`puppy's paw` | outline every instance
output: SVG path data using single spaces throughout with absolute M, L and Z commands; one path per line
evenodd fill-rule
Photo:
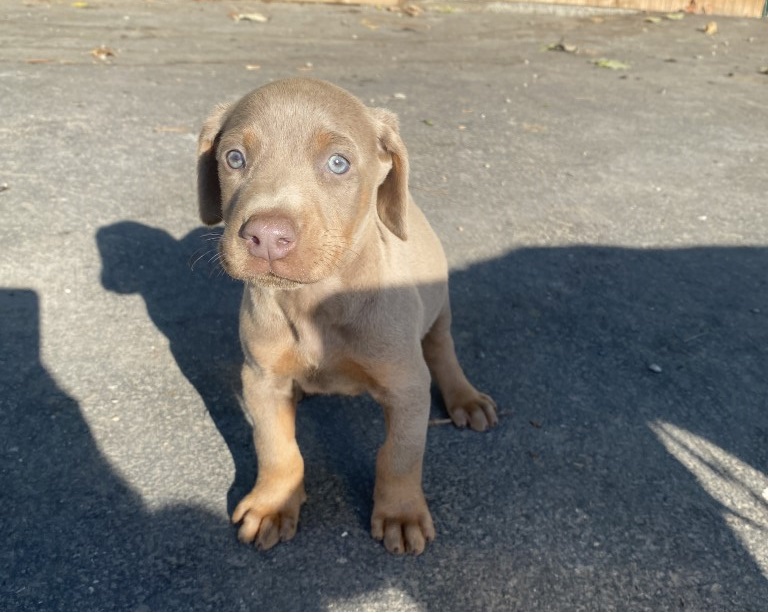
M 376 539 L 382 541 L 388 552 L 395 554 L 403 554 L 410 553 L 419 556 L 424 550 L 427 543 L 435 539 L 435 531 L 431 515 L 422 494 L 421 500 L 414 503 L 403 503 L 395 505 L 386 505 L 375 502 L 372 518 L 372 536 Z
M 495 401 L 491 397 L 472 388 L 454 398 L 447 407 L 448 413 L 454 424 L 461 428 L 469 427 L 476 431 L 484 431 L 497 425 L 498 419 Z
M 302 485 L 292 491 L 282 494 L 277 494 L 266 487 L 256 486 L 237 506 L 232 516 L 232 523 L 241 523 L 238 535 L 239 540 L 244 543 L 254 543 L 259 549 L 268 550 L 279 542 L 289 540 L 295 536 L 298 522 L 300 508 L 307 498 Z

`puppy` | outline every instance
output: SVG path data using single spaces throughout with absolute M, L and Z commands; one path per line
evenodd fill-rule
M 199 138 L 198 161 L 199 213 L 204 224 L 225 223 L 219 249 L 224 270 L 245 284 L 240 316 L 240 336 L 245 358 L 242 373 L 244 404 L 252 420 L 259 475 L 251 492 L 237 505 L 231 520 L 240 524 L 239 539 L 266 549 L 295 536 L 300 507 L 305 501 L 303 460 L 295 438 L 296 406 L 303 393 L 370 394 L 384 409 L 387 436 L 377 456 L 371 532 L 391 552 L 420 554 L 436 534 L 421 484 L 432 377 L 439 388 L 453 423 L 481 431 L 497 424 L 495 402 L 469 384 L 457 360 L 451 335 L 446 261 L 440 242 L 408 191 L 409 158 L 400 136 L 396 116 L 385 109 L 366 107 L 348 92 L 324 81 L 288 78 L 259 88 L 232 105 L 217 107 L 204 124 Z

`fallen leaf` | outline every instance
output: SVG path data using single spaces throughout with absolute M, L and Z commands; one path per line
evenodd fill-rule
M 543 125 L 539 124 L 531 124 L 523 121 L 522 127 L 524 131 L 531 133 L 542 133 L 547 132 L 547 127 Z
M 189 133 L 192 131 L 186 126 L 155 126 L 153 131 L 160 133 Z
M 625 70 L 629 69 L 629 65 L 620 61 L 610 59 L 603 58 L 592 61 L 597 67 L 602 68 L 613 70 Z
M 662 20 L 660 17 L 656 16 L 648 16 L 643 20 L 648 23 L 657 24 L 661 22 Z
M 107 61 L 111 58 L 116 56 L 115 51 L 109 47 L 104 45 L 102 45 L 91 50 L 91 55 L 95 58 L 102 61 Z
M 428 119 L 423 119 L 422 122 L 423 123 L 428 126 L 431 127 L 435 126 L 434 125 L 434 122 Z
M 423 9 L 417 5 L 413 4 L 409 4 L 402 7 L 402 12 L 412 17 L 417 17 L 423 14 Z
M 230 16 L 235 22 L 245 21 L 262 23 L 266 23 L 268 21 L 268 17 L 260 13 L 254 13 L 231 13 Z
M 714 21 L 710 21 L 712 22 L 707 23 L 705 27 L 700 30 L 707 35 L 713 35 L 717 33 L 718 29 L 717 23 Z
M 685 14 L 681 12 L 676 12 L 678 13 L 669 13 L 665 15 L 665 18 L 669 20 L 680 20 L 684 19 Z
M 576 53 L 577 49 L 576 45 L 568 44 L 561 41 L 560 42 L 551 44 L 546 47 L 546 51 L 555 51 L 569 53 Z

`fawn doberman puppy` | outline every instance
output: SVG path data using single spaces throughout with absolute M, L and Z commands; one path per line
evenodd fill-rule
M 198 161 L 199 213 L 204 224 L 225 223 L 218 250 L 225 271 L 245 284 L 240 316 L 240 335 L 245 358 L 242 373 L 244 407 L 252 420 L 259 475 L 252 490 L 237 506 L 231 519 L 240 525 L 239 538 L 265 549 L 295 536 L 301 504 L 305 501 L 303 460 L 295 436 L 296 407 L 304 393 L 369 394 L 383 407 L 387 434 L 377 456 L 371 532 L 391 553 L 421 553 L 436 534 L 422 488 L 422 468 L 430 405 L 430 380 L 435 380 L 454 424 L 482 431 L 497 424 L 496 403 L 469 383 L 457 359 L 451 334 L 447 262 L 439 240 L 410 195 L 408 185 L 409 162 L 395 115 L 386 109 L 367 107 L 350 93 L 329 83 L 312 79 L 287 79 L 263 86 L 231 105 L 218 105 L 204 124 L 199 138 Z

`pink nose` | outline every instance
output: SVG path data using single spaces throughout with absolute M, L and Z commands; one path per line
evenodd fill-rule
M 241 237 L 248 241 L 248 247 L 250 255 L 269 261 L 274 261 L 286 257 L 296 244 L 296 232 L 290 221 L 283 217 L 254 217 L 248 220 L 241 230 Z

